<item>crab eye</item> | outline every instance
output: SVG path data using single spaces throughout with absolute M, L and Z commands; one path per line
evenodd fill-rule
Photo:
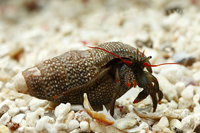
M 130 59 L 133 59 L 133 56 L 129 56 Z
M 150 59 L 153 57 L 151 56 L 147 57 Z

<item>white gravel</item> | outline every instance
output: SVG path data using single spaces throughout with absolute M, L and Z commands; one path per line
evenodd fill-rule
M 0 132 L 29 133 L 49 132 L 56 133 L 72 132 L 70 133 L 87 132 L 137 132 L 141 133 L 146 132 L 195 132 L 200 132 L 200 106 L 199 102 L 200 96 L 200 40 L 199 36 L 200 30 L 200 1 L 196 0 L 184 0 L 180 1 L 172 0 L 164 0 L 160 1 L 156 0 L 136 0 L 132 1 L 128 0 L 91 0 L 53 0 L 49 1 L 31 0 L 32 3 L 25 0 L 8 0 L 4 1 L 0 1 L 0 92 Z M 136 104 L 131 104 L 141 89 L 137 87 L 131 90 L 121 98 L 117 100 L 116 105 L 125 106 L 121 113 L 116 107 L 114 117 L 118 122 L 111 126 L 103 126 L 90 117 L 81 107 L 77 110 L 72 110 L 74 106 L 69 103 L 63 103 L 55 107 L 50 106 L 50 102 L 32 97 L 9 89 L 7 82 L 11 81 L 13 76 L 34 65 L 44 60 L 61 54 L 67 51 L 74 50 L 84 50 L 88 48 L 87 46 L 97 46 L 102 43 L 111 41 L 119 41 L 138 48 L 142 51 L 145 49 L 146 56 L 152 56 L 151 63 L 156 64 L 168 62 L 180 62 L 185 65 L 170 65 L 153 68 L 154 73 L 164 94 L 164 96 L 155 113 L 151 113 L 152 102 L 150 97 Z M 155 120 L 145 119 L 134 114 L 133 107 L 140 113 L 144 112 Z M 170 7 L 175 9 L 173 13 L 168 14 Z M 4 108 L 6 112 L 1 113 Z M 24 87 L 22 91 L 27 91 Z

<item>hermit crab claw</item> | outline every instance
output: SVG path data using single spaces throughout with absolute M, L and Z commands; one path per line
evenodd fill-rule
M 159 85 L 157 79 L 150 73 L 144 71 L 143 74 L 136 79 L 137 82 L 139 87 L 143 88 L 143 89 L 136 98 L 133 103 L 137 103 L 141 101 L 147 97 L 149 95 L 151 96 L 153 103 L 153 111 L 154 113 L 157 107 L 157 102 L 160 102 L 162 100 L 163 96 L 163 94 L 161 90 L 159 89 Z M 157 100 L 157 95 L 155 94 L 158 94 L 158 98 Z

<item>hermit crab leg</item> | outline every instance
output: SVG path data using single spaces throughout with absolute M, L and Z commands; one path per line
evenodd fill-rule
M 157 107 L 157 101 L 156 90 L 154 89 L 150 89 L 150 95 L 152 99 L 153 103 L 153 111 L 154 113 Z M 151 82 L 151 87 L 149 88 L 153 88 L 153 86 Z
M 121 87 L 121 81 L 120 81 L 118 69 L 116 69 L 116 80 L 115 78 L 116 82 L 116 90 L 113 95 L 111 100 L 110 107 L 110 113 L 112 117 L 114 114 L 114 108 L 116 99 L 120 91 Z
M 133 103 L 137 103 L 141 101 L 146 98 L 149 94 L 150 89 L 146 88 L 144 88 L 138 95 L 134 101 Z
M 156 92 L 157 94 L 158 92 L 159 102 L 160 102 L 163 97 L 163 93 L 162 92 L 159 88 L 159 84 L 157 80 L 153 75 L 146 72 L 145 73 L 146 77 L 150 80 L 149 81 L 154 83 L 154 87 L 153 87 Z

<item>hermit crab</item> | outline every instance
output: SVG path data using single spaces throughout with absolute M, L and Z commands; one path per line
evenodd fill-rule
M 144 99 L 149 95 L 150 95 L 153 101 L 153 111 L 155 111 L 157 107 L 157 102 L 163 98 L 163 93 L 159 88 L 159 84 L 156 78 L 152 75 L 152 71 L 151 67 L 169 64 L 177 64 L 175 63 L 167 63 L 156 65 L 151 65 L 149 61 L 152 56 L 146 57 L 143 50 L 142 52 L 135 48 L 129 45 L 125 44 L 121 42 L 108 42 L 102 44 L 98 47 L 89 47 L 92 48 L 84 51 L 80 51 L 76 50 L 67 52 L 61 55 L 44 61 L 38 64 L 33 67 L 29 68 L 18 74 L 14 77 L 12 82 L 7 84 L 7 87 L 16 89 L 18 92 L 25 93 L 38 98 L 60 103 L 82 104 L 84 99 L 82 94 L 87 93 L 91 105 L 100 105 L 108 103 L 111 103 L 110 110 L 111 115 L 115 114 L 114 113 L 115 100 L 121 96 L 131 88 L 137 86 L 137 85 L 143 89 L 132 103 L 137 103 Z

